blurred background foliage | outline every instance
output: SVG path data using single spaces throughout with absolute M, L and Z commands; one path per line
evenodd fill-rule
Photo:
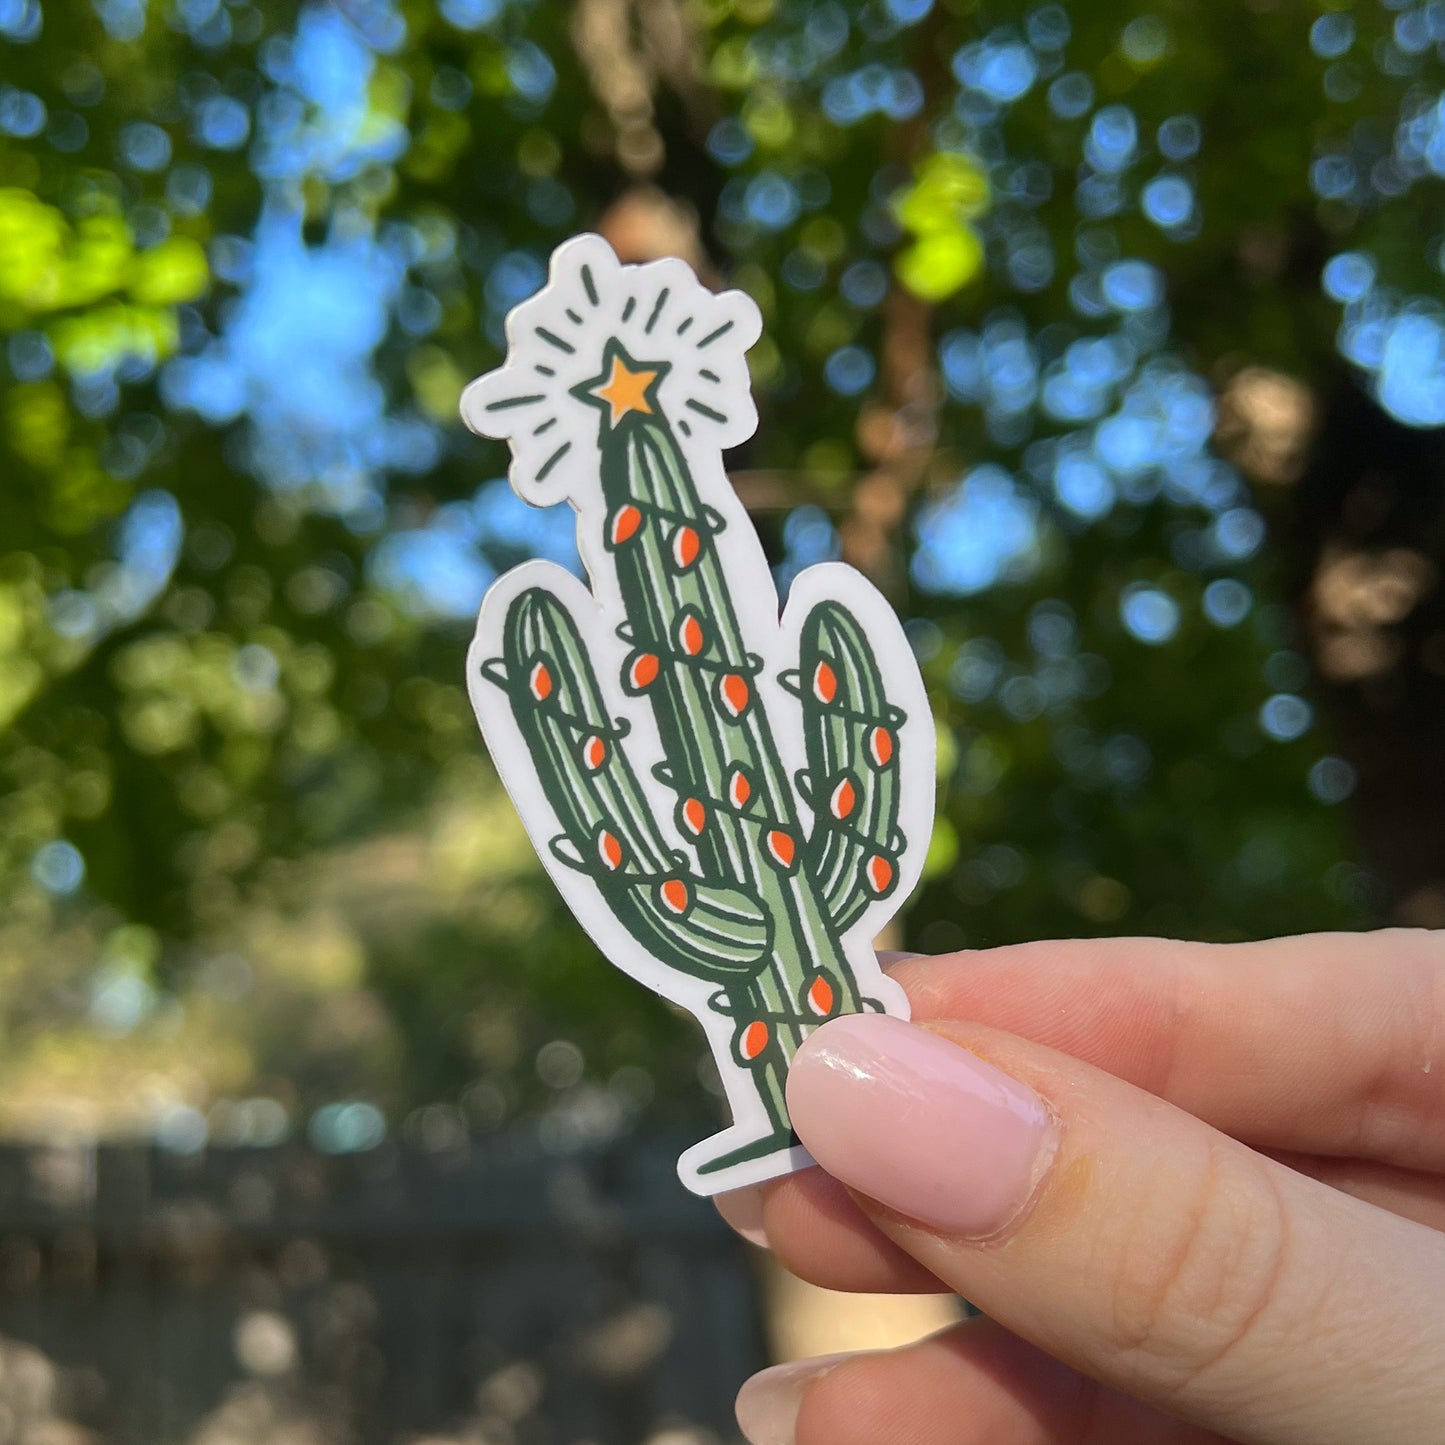
M 436 1143 L 527 1115 L 560 1147 L 610 1135 L 636 1116 L 696 1112 L 710 1084 L 693 1029 L 599 961 L 547 886 L 480 745 L 462 685 L 462 658 L 479 594 L 501 568 L 535 553 L 576 565 L 569 516 L 527 510 L 505 487 L 503 449 L 466 436 L 455 419 L 461 385 L 499 360 L 504 314 L 541 284 L 549 248 L 580 228 L 600 229 L 627 260 L 675 254 L 758 300 L 767 328 L 752 356 L 763 426 L 731 462 L 786 584 L 805 564 L 842 555 L 880 582 L 906 617 L 938 711 L 941 813 L 905 943 L 931 951 L 1052 935 L 1138 931 L 1226 939 L 1374 921 L 1445 922 L 1441 445 L 1444 404 L 1445 6 L 1438 0 L 1074 0 L 576 0 L 0 0 L 0 1127 L 15 1135 L 152 1134 L 176 1150 L 305 1134 L 325 1150 L 363 1149 L 393 1129 Z

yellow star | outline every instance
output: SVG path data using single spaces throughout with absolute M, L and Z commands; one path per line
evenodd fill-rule
M 614 354 L 611 359 L 611 373 L 609 379 L 590 390 L 590 394 L 607 404 L 610 409 L 610 426 L 615 427 L 622 418 L 634 411 L 650 415 L 654 411 L 646 394 L 659 375 L 659 369 L 629 369 L 620 356 Z

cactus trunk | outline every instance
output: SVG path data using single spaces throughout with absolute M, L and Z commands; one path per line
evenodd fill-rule
M 801 864 L 805 846 L 793 792 L 757 693 L 758 666 L 740 627 L 720 549 L 721 519 L 704 506 L 669 425 L 662 415 L 638 415 L 624 427 L 602 430 L 601 481 L 606 507 L 606 531 L 627 619 L 625 634 L 637 656 L 659 658 L 658 674 L 646 689 L 666 757 L 664 781 L 678 793 L 680 807 L 701 804 L 700 827 L 688 827 L 703 877 L 732 879 L 756 895 L 774 922 L 773 948 L 765 971 L 745 988 L 720 991 L 711 1006 L 734 1021 L 734 1055 L 747 1066 L 776 1130 L 758 1148 L 785 1147 L 790 1137 L 782 1094 L 788 1060 L 813 1026 L 834 1011 L 855 1011 L 862 1006 L 838 934 L 820 901 L 812 876 Z M 716 1161 L 716 1168 L 736 1161 L 731 1153 Z

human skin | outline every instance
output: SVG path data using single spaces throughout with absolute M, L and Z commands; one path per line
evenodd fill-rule
M 1398 930 L 1217 946 L 1140 939 L 1044 943 L 897 962 L 892 971 L 910 994 L 915 1023 L 849 1016 L 823 1025 L 800 1050 L 789 1077 L 789 1107 L 799 1135 L 821 1166 L 718 1201 L 720 1209 L 800 1276 L 828 1288 L 874 1292 L 957 1291 L 984 1315 L 903 1349 L 783 1365 L 749 1380 L 739 1396 L 738 1419 L 752 1445 L 1289 1445 L 1440 1445 L 1445 1426 L 1445 934 Z

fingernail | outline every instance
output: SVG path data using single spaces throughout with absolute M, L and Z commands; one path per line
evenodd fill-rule
M 738 1394 L 735 1406 L 736 1419 L 749 1445 L 793 1445 L 797 1419 L 805 1390 L 812 1383 L 852 1355 L 844 1353 L 812 1358 L 780 1365 L 762 1371 L 745 1382 Z
M 900 963 L 925 956 L 920 953 L 906 951 L 885 950 L 877 952 L 876 956 L 881 967 L 888 969 Z
M 719 1213 L 732 1229 L 753 1245 L 765 1249 L 770 1247 L 763 1220 L 763 1192 L 760 1186 L 750 1186 L 716 1195 L 713 1201 Z
M 978 1239 L 995 1234 L 1015 1218 L 1032 1196 L 1056 1149 L 1057 1124 L 1036 1093 L 987 1062 L 931 1032 L 885 1015 L 845 1015 L 819 1028 L 796 1053 L 787 1081 L 787 1103 L 794 1128 L 817 1163 L 846 1185 L 941 1232 Z

